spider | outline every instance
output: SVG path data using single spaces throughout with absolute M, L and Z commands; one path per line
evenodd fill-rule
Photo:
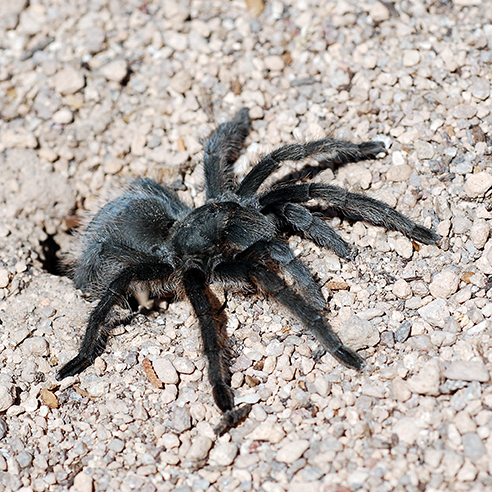
M 218 126 L 205 143 L 203 163 L 205 179 L 206 203 L 195 210 L 184 204 L 172 190 L 150 179 L 136 179 L 123 195 L 111 201 L 98 211 L 82 235 L 80 252 L 75 258 L 72 271 L 76 287 L 100 300 L 89 316 L 88 325 L 78 355 L 60 369 L 57 380 L 78 374 L 91 365 L 104 350 L 111 328 L 107 320 L 113 308 L 143 285 L 154 295 L 172 293 L 188 298 L 198 320 L 203 348 L 208 364 L 208 375 L 216 404 L 223 413 L 228 427 L 234 425 L 246 413 L 235 406 L 233 392 L 230 386 L 229 353 L 209 285 L 213 282 L 259 290 L 284 306 L 308 329 L 312 331 L 324 347 L 338 362 L 359 371 L 366 364 L 361 356 L 342 343 L 322 314 L 327 306 L 321 290 L 307 266 L 293 254 L 285 238 L 296 233 L 323 247 L 331 248 L 340 258 L 353 258 L 353 248 L 307 206 L 313 200 L 319 200 L 331 211 L 351 220 L 359 220 L 401 232 L 413 240 L 426 244 L 436 244 L 440 237 L 432 231 L 413 222 L 383 202 L 324 183 L 301 182 L 270 186 L 258 193 L 265 180 L 277 170 L 283 161 L 300 161 L 308 157 L 340 164 L 373 158 L 386 150 L 382 142 L 352 143 L 331 138 L 280 147 L 261 159 L 238 185 L 234 178 L 232 168 L 251 126 L 248 110 L 243 107 L 232 120 Z

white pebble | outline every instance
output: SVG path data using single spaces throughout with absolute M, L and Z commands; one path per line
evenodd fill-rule
M 433 326 L 437 326 L 443 328 L 445 324 L 445 319 L 450 315 L 448 306 L 447 302 L 443 299 L 437 299 L 422 307 L 418 311 L 422 318 Z
M 386 176 L 389 181 L 400 182 L 407 181 L 412 173 L 412 168 L 406 164 L 394 166 L 389 169 Z
M 420 428 L 416 419 L 412 418 L 403 418 L 396 422 L 393 428 L 394 433 L 398 436 L 399 440 L 404 442 L 408 444 L 412 444 L 416 441 L 419 436 L 420 432 Z
M 156 373 L 158 378 L 165 384 L 176 385 L 179 381 L 179 377 L 177 372 L 171 361 L 165 358 L 159 358 L 153 361 L 153 368 Z
M 212 441 L 209 437 L 203 436 L 198 436 L 193 439 L 192 444 L 185 457 L 190 461 L 200 461 L 206 458 L 212 445 Z
M 93 478 L 88 474 L 82 471 L 75 476 L 74 480 L 73 485 L 70 489 L 70 491 L 75 492 L 93 492 Z
M 473 224 L 470 230 L 470 238 L 472 241 L 474 246 L 478 249 L 482 249 L 485 245 L 489 237 L 490 232 L 490 228 L 489 224 L 486 220 L 482 219 L 476 219 Z
M 7 269 L 1 269 L 0 272 L 0 288 L 6 288 L 8 285 L 10 280 L 9 279 L 9 273 Z
M 41 337 L 30 337 L 25 340 L 22 344 L 22 350 L 25 355 L 36 355 L 43 356 L 48 354 L 49 350 L 48 343 L 45 338 Z
M 90 397 L 100 397 L 106 394 L 108 389 L 108 384 L 104 381 L 99 381 L 89 387 L 87 391 Z
M 10 408 L 14 404 L 13 386 L 5 384 L 0 384 L 0 413 Z
M 238 452 L 238 448 L 236 444 L 232 442 L 227 442 L 225 443 L 220 443 L 215 446 L 210 453 L 210 460 L 214 462 L 220 466 L 228 466 L 232 464 Z
M 385 21 L 389 19 L 390 17 L 390 13 L 387 7 L 381 3 L 382 2 L 376 1 L 371 7 L 369 11 L 369 15 L 373 21 L 378 22 Z
M 362 348 L 375 346 L 380 340 L 379 331 L 368 320 L 362 319 L 355 315 L 352 315 L 341 327 L 338 334 L 344 343 L 354 350 L 358 350 Z
M 296 461 L 301 458 L 304 453 L 309 447 L 309 441 L 300 439 L 286 443 L 282 446 L 277 453 L 276 460 L 283 463 L 292 463 Z
M 459 276 L 450 270 L 446 270 L 435 275 L 429 287 L 430 291 L 434 298 L 439 298 L 446 299 L 448 298 L 457 291 L 460 281 Z
M 492 175 L 486 171 L 483 171 L 478 173 L 470 175 L 467 178 L 464 187 L 465 192 L 469 197 L 474 198 L 478 197 L 486 193 L 492 186 Z
M 128 66 L 126 60 L 122 59 L 118 59 L 111 62 L 105 65 L 100 68 L 100 72 L 107 80 L 112 81 L 121 82 L 126 76 L 128 72 Z
M 413 253 L 413 246 L 412 241 L 405 237 L 400 237 L 396 239 L 395 244 L 395 251 L 402 257 L 406 259 L 410 259 L 412 257 Z
M 458 380 L 487 382 L 489 379 L 489 373 L 486 367 L 482 362 L 476 361 L 457 361 L 452 363 L 444 370 L 444 376 L 449 379 Z
M 409 299 L 412 295 L 412 291 L 410 285 L 403 279 L 399 279 L 394 283 L 392 291 L 398 297 L 402 299 Z
M 420 370 L 418 374 L 412 377 L 408 381 L 408 387 L 412 392 L 420 394 L 437 396 L 439 393 L 439 387 L 441 375 L 441 367 L 439 361 L 436 359 L 429 359 Z
M 411 67 L 417 65 L 419 62 L 421 57 L 419 51 L 415 50 L 405 50 L 403 54 L 403 64 L 407 67 Z
M 189 359 L 184 357 L 177 357 L 172 363 L 175 368 L 179 373 L 184 374 L 192 374 L 195 370 L 195 366 L 193 362 Z
M 84 87 L 85 83 L 85 78 L 82 72 L 74 68 L 69 66 L 57 72 L 54 78 L 55 88 L 56 91 L 63 95 L 67 95 L 75 93 Z
M 72 122 L 73 120 L 73 113 L 67 108 L 63 108 L 58 111 L 54 113 L 52 118 L 54 123 L 61 124 L 68 124 Z

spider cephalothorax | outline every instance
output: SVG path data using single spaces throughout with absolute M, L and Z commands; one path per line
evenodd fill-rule
M 327 184 L 307 182 L 272 186 L 258 193 L 260 187 L 284 160 L 298 161 L 308 157 L 339 163 L 353 162 L 373 158 L 385 149 L 381 142 L 351 143 L 330 138 L 282 147 L 262 158 L 237 186 L 231 170 L 251 126 L 247 109 L 242 109 L 233 120 L 221 125 L 212 134 L 204 147 L 204 164 L 206 204 L 196 209 L 189 208 L 168 188 L 150 179 L 137 179 L 124 194 L 105 205 L 94 217 L 82 237 L 82 249 L 73 266 L 75 286 L 101 299 L 89 317 L 87 329 L 78 355 L 59 370 L 58 379 L 77 374 L 87 368 L 104 349 L 109 330 L 105 324 L 112 308 L 142 283 L 156 295 L 166 292 L 184 293 L 191 303 L 199 323 L 204 352 L 208 360 L 208 373 L 216 404 L 224 412 L 230 412 L 234 407 L 227 353 L 208 285 L 214 282 L 247 286 L 258 289 L 290 310 L 338 361 L 350 368 L 361 369 L 365 362 L 356 352 L 343 345 L 322 314 L 325 304 L 321 289 L 304 263 L 295 256 L 286 243 L 289 232 L 302 235 L 320 246 L 331 248 L 338 256 L 348 258 L 353 254 L 352 248 L 317 215 L 305 205 L 313 199 L 320 201 L 330 210 L 352 220 L 360 220 L 401 232 L 411 239 L 432 245 L 440 239 L 434 232 L 415 223 L 380 201 Z M 292 279 L 294 284 L 289 287 L 284 277 Z

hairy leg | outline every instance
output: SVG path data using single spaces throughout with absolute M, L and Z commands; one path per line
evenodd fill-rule
M 284 220 L 295 230 L 299 231 L 308 239 L 312 241 L 318 246 L 330 248 L 336 255 L 342 258 L 349 259 L 355 257 L 355 248 L 352 247 L 345 241 L 329 226 L 320 218 L 314 215 L 304 206 L 289 203 L 275 208 L 273 213 Z
M 352 220 L 365 221 L 371 224 L 384 227 L 387 229 L 401 232 L 410 238 L 426 244 L 434 244 L 438 242 L 440 237 L 432 231 L 415 223 L 385 203 L 361 194 L 348 192 L 342 188 L 321 183 L 306 183 L 297 185 L 287 186 L 264 193 L 258 201 L 264 207 L 278 206 L 283 203 L 304 203 L 316 198 L 324 200 L 329 208 Z
M 204 352 L 208 360 L 208 365 L 209 379 L 213 389 L 213 393 L 215 401 L 219 408 L 224 412 L 232 410 L 234 406 L 234 397 L 231 389 L 229 385 L 230 374 L 225 355 L 219 327 L 214 319 L 214 311 L 206 294 L 207 288 L 204 276 L 199 270 L 189 270 L 183 274 L 183 281 L 186 294 L 192 305 L 199 323 Z
M 332 356 L 347 367 L 359 370 L 364 367 L 365 362 L 355 351 L 344 345 L 323 316 L 311 303 L 292 289 L 273 271 L 266 265 L 252 259 L 220 264 L 217 273 L 220 277 L 230 279 L 248 279 L 267 295 L 278 301 L 290 310 L 308 329 L 312 331 Z
M 130 283 L 135 280 L 140 281 L 161 279 L 164 280 L 169 276 L 172 271 L 170 265 L 166 264 L 147 264 L 129 268 L 124 271 L 115 279 L 111 283 L 109 287 L 101 298 L 99 302 L 90 315 L 87 328 L 78 355 L 61 368 L 56 377 L 59 380 L 72 376 L 81 372 L 92 364 L 97 357 L 104 351 L 110 331 L 104 324 L 108 315 L 113 307 L 120 302 L 128 290 Z
M 228 190 L 232 181 L 231 166 L 237 159 L 241 148 L 250 130 L 251 124 L 247 108 L 243 108 L 237 114 L 233 120 L 222 124 L 212 133 L 204 147 L 204 157 L 203 162 L 204 168 L 206 193 L 207 199 L 215 198 L 224 192 Z
M 299 161 L 311 156 L 318 160 L 325 160 L 340 164 L 352 162 L 356 162 L 373 158 L 379 153 L 386 150 L 382 142 L 366 142 L 359 144 L 333 139 L 328 137 L 322 140 L 310 142 L 303 144 L 295 144 L 284 146 L 263 157 L 260 161 L 246 176 L 241 183 L 237 191 L 238 195 L 243 198 L 249 198 L 253 196 L 261 185 L 271 174 L 277 170 L 281 163 L 288 160 L 295 161 Z
M 326 308 L 326 302 L 321 291 L 320 287 L 313 277 L 313 275 L 309 269 L 301 260 L 297 258 L 289 247 L 287 243 L 281 240 L 274 239 L 269 241 L 259 241 L 236 258 L 242 260 L 246 260 L 255 263 L 259 262 L 270 266 L 274 269 L 278 269 L 284 274 L 286 273 L 293 279 L 295 287 L 303 297 L 314 305 L 317 309 L 322 310 Z

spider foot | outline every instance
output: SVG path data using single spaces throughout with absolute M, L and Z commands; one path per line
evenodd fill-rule
M 387 150 L 384 143 L 380 141 L 372 141 L 368 142 L 364 142 L 358 145 L 361 152 L 365 155 L 370 156 L 370 157 L 375 156 L 381 152 L 387 152 Z
M 220 437 L 230 430 L 232 428 L 234 428 L 245 420 L 248 416 L 252 408 L 252 404 L 244 404 L 226 412 L 224 414 L 218 426 L 214 430 L 216 435 Z
M 341 345 L 336 351 L 332 353 L 333 357 L 346 366 L 358 370 L 362 370 L 366 364 L 363 358 L 360 356 L 353 350 L 346 346 Z
M 60 370 L 56 375 L 56 379 L 59 380 L 65 379 L 67 377 L 73 376 L 80 373 L 92 364 L 90 361 L 83 357 L 77 356 L 70 361 L 64 366 Z
M 411 230 L 410 238 L 416 240 L 424 244 L 430 245 L 431 244 L 438 244 L 441 239 L 441 237 L 437 234 L 431 230 L 424 227 L 416 224 L 412 231 Z
M 213 386 L 213 393 L 214 399 L 217 405 L 221 411 L 226 413 L 232 410 L 234 406 L 234 396 L 231 388 L 227 385 L 223 383 L 220 383 Z

